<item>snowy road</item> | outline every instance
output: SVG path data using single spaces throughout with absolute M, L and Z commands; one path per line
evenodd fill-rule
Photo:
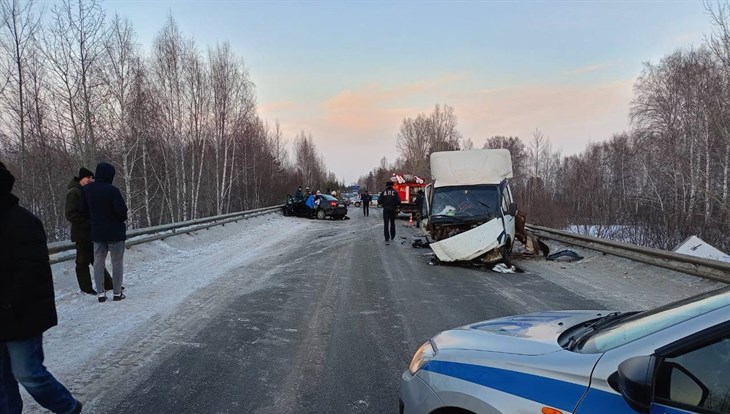
M 72 261 L 54 265 L 60 325 L 45 333 L 46 366 L 85 403 L 85 413 L 397 413 L 398 379 L 415 349 L 425 340 L 440 330 L 493 317 L 548 309 L 595 308 L 646 308 L 721 286 L 716 283 L 590 253 L 582 264 L 549 263 L 537 260 L 518 261 L 528 273 L 506 274 L 447 266 L 427 266 L 426 250 L 410 247 L 410 238 L 417 230 L 398 225 L 399 242 L 384 246 L 380 211 L 372 208 L 370 218 L 362 217 L 359 210 L 351 209 L 352 220 L 325 222 L 271 215 L 134 247 L 127 251 L 125 282 L 128 300 L 99 304 L 94 297 L 77 293 Z M 28 397 L 26 412 L 43 412 Z

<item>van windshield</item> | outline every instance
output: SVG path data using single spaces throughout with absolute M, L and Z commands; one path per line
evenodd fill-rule
M 499 203 L 498 202 L 498 185 L 469 185 L 467 186 L 457 186 L 441 187 L 434 189 L 433 197 L 430 212 L 432 219 L 447 218 L 452 217 L 464 220 L 474 218 L 488 219 L 497 216 Z

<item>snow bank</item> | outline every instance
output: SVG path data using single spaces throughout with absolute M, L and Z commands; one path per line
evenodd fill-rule
M 95 297 L 80 292 L 77 285 L 73 261 L 52 265 L 56 295 L 59 324 L 44 334 L 44 348 L 47 368 L 71 390 L 74 395 L 85 403 L 84 411 L 95 412 L 94 402 L 100 383 L 115 368 L 118 364 L 129 365 L 130 370 L 143 366 L 155 355 L 134 355 L 135 349 L 125 349 L 132 340 L 146 341 L 166 326 L 166 321 L 180 311 L 178 307 L 192 295 L 213 285 L 217 280 L 235 273 L 235 289 L 252 291 L 263 287 L 265 282 L 243 271 L 246 265 L 273 251 L 272 246 L 296 236 L 311 221 L 284 218 L 276 214 L 270 214 L 166 239 L 135 246 L 126 251 L 124 282 L 127 298 L 120 302 L 99 303 Z M 24 394 L 26 412 L 44 412 L 28 395 Z M 215 292 L 211 292 L 210 297 L 215 299 Z

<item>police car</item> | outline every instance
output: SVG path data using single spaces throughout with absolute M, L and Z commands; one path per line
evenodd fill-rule
M 408 369 L 401 376 L 400 414 L 461 414 L 474 413 L 497 414 L 553 414 L 568 413 L 591 414 L 645 413 L 656 414 L 695 413 L 730 413 L 730 286 L 644 312 L 570 311 L 553 311 L 494 319 L 439 333 L 417 350 Z

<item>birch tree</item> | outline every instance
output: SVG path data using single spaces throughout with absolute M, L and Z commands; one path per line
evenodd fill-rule
M 26 177 L 27 143 L 28 113 L 26 91 L 28 87 L 26 78 L 27 60 L 31 54 L 37 51 L 37 37 L 41 28 L 40 22 L 41 14 L 34 1 L 1 0 L 0 5 L 0 12 L 3 24 L 0 41 L 3 53 L 10 57 L 6 69 L 6 83 L 7 90 L 2 95 L 5 112 L 9 115 L 6 120 L 9 128 L 17 133 L 19 144 L 20 181 L 25 181 Z
M 64 129 L 70 131 L 78 154 L 80 164 L 92 164 L 97 158 L 98 143 L 95 128 L 95 108 L 100 108 L 102 99 L 98 92 L 100 71 L 104 64 L 105 14 L 97 0 L 64 0 L 51 8 L 52 21 L 46 40 L 46 55 L 57 78 L 55 94 L 66 102 Z

